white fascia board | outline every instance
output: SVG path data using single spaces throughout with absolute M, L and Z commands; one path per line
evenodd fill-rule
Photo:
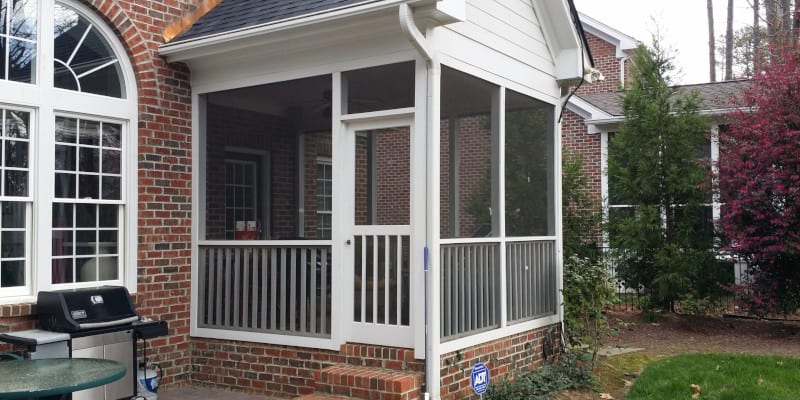
M 358 6 L 346 7 L 279 21 L 276 21 L 261 25 L 198 38 L 180 42 L 163 44 L 159 49 L 160 55 L 167 57 L 170 62 L 185 61 L 200 57 L 231 50 L 231 43 L 237 42 L 245 46 L 269 35 L 305 28 L 311 30 L 312 26 L 356 16 L 388 10 L 403 4 L 407 4 L 419 8 L 420 18 L 433 21 L 435 25 L 442 25 L 466 20 L 466 0 L 380 0 L 366 3 Z M 273 39 L 266 42 L 277 40 Z
M 430 1 L 418 0 L 383 0 L 350 7 L 345 7 L 333 10 L 328 10 L 314 14 L 272 22 L 265 24 L 187 40 L 174 43 L 167 43 L 159 47 L 159 54 L 167 58 L 169 62 L 177 62 L 184 61 L 199 57 L 230 50 L 230 43 L 238 41 L 249 41 L 272 34 L 342 19 L 349 17 L 380 11 L 396 7 L 400 4 L 424 4 Z
M 555 64 L 555 75 L 556 80 L 570 86 L 575 80 L 580 80 L 592 70 L 588 54 L 583 47 L 583 42 L 572 19 L 569 6 L 566 0 L 533 0 L 533 5 L 553 60 Z
M 584 31 L 600 38 L 616 46 L 616 58 L 623 58 L 629 56 L 630 52 L 636 49 L 640 43 L 638 40 L 615 29 L 583 13 L 579 13 L 579 15 Z
M 617 117 L 607 113 L 588 102 L 576 96 L 572 96 L 569 100 L 566 108 L 584 119 L 584 122 L 587 126 L 589 134 L 597 134 L 603 132 L 608 132 L 612 128 L 616 127 L 623 119 L 622 117 Z

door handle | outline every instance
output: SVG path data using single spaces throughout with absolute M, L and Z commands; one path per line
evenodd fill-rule
M 346 240 L 345 244 L 349 246 L 350 244 L 351 246 L 351 240 L 349 239 L 347 240 Z

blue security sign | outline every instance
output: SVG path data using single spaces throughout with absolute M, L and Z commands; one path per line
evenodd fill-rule
M 476 363 L 473 368 L 471 374 L 471 386 L 474 392 L 479 395 L 482 395 L 488 388 L 490 380 L 490 374 L 488 369 L 485 364 L 481 363 Z

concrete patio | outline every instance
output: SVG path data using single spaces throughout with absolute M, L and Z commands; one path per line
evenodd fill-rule
M 277 398 L 268 397 L 256 395 L 251 395 L 235 392 L 214 389 L 193 387 L 184 387 L 180 388 L 159 390 L 158 394 L 159 400 L 216 400 L 220 399 L 231 400 L 280 400 Z

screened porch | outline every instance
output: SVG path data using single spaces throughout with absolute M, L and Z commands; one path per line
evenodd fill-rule
M 200 221 L 197 255 L 195 322 L 200 335 L 332 348 L 348 341 L 420 348 L 426 307 L 438 307 L 440 342 L 451 344 L 472 336 L 558 315 L 558 282 L 555 207 L 555 106 L 442 65 L 438 125 L 438 166 L 426 164 L 431 132 L 425 129 L 425 71 L 414 60 L 217 92 L 202 94 L 204 126 L 201 142 Z M 430 192 L 434 191 L 438 201 L 436 219 L 430 219 Z M 426 282 L 436 285 L 434 299 L 426 295 Z M 437 237 L 429 237 L 431 221 L 436 221 Z

